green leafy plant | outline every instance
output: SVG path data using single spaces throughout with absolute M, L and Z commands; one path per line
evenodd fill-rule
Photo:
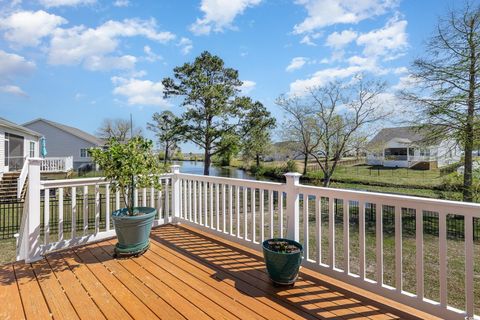
M 129 215 L 134 215 L 138 214 L 134 208 L 134 194 L 133 190 L 151 187 L 160 188 L 159 178 L 161 174 L 165 172 L 165 168 L 154 154 L 152 141 L 141 137 L 134 137 L 126 142 L 121 142 L 116 139 L 110 139 L 107 144 L 107 148 L 103 149 L 91 149 L 91 155 L 94 161 L 102 168 L 105 178 L 111 182 L 113 191 L 120 191 Z

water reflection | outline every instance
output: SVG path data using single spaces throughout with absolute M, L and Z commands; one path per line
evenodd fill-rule
M 250 175 L 246 172 L 237 168 L 231 167 L 221 167 L 211 166 L 210 171 L 210 176 L 216 176 L 233 178 L 253 180 L 258 180 L 254 176 Z M 204 163 L 200 161 L 175 161 L 174 164 L 181 165 L 180 172 L 185 173 L 196 174 L 203 175 L 203 169 Z

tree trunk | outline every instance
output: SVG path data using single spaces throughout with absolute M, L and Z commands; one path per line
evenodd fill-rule
M 256 166 L 259 167 L 260 165 L 260 155 L 258 154 L 256 154 Z
M 463 201 L 469 202 L 473 202 L 472 185 L 472 173 L 473 159 L 472 155 L 474 144 L 474 133 L 475 103 L 476 67 L 476 54 L 475 45 L 474 47 L 470 41 L 470 55 L 469 78 L 469 91 L 467 104 L 468 106 L 467 115 L 467 119 L 464 134 L 464 150 L 465 154 L 464 159 L 464 172 L 463 195 Z M 473 31 L 473 18 L 470 26 Z
M 306 175 L 307 174 L 308 158 L 308 153 L 306 153 L 304 157 L 303 175 Z
M 331 180 L 331 174 L 329 173 L 324 173 L 323 183 L 323 187 L 329 187 Z
M 207 149 L 206 148 L 204 155 L 204 175 L 209 175 L 209 173 L 211 162 L 211 156 Z
M 169 150 L 168 144 L 166 144 L 165 151 L 164 160 L 164 164 L 166 165 L 168 161 L 168 155 L 169 157 L 168 152 L 168 148 Z

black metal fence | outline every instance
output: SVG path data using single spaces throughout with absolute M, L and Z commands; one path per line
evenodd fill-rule
M 21 217 L 23 212 L 24 202 L 17 200 L 6 202 L 0 202 L 0 239 L 8 239 L 13 238 L 15 234 L 19 232 L 21 225 Z M 95 227 L 96 213 L 96 200 L 94 194 L 88 196 L 86 200 L 82 194 L 77 194 L 76 198 L 75 215 L 75 229 L 79 235 L 84 231 L 84 212 L 86 212 L 88 223 L 88 229 L 92 231 Z M 49 198 L 49 230 L 50 236 L 59 232 L 59 199 L 54 195 Z M 65 195 L 63 201 L 63 232 L 67 233 L 72 231 L 72 199 L 69 195 Z M 103 194 L 99 194 L 99 226 L 100 230 L 105 230 L 106 226 L 106 215 L 107 209 L 106 196 Z M 43 195 L 41 201 L 41 233 L 44 234 L 45 229 L 44 216 L 45 205 Z M 111 213 L 116 209 L 116 201 L 115 196 L 111 196 L 108 204 Z M 146 202 L 148 206 L 151 202 L 151 197 L 149 192 L 146 197 Z M 138 202 L 140 205 L 143 201 L 141 191 L 138 196 Z M 155 206 L 157 206 L 158 200 L 157 192 L 154 196 Z M 120 207 L 124 207 L 123 201 L 120 197 Z M 163 207 L 165 212 L 165 203 L 163 202 Z M 163 198 L 166 193 L 163 192 Z
M 448 214 L 446 220 L 447 238 L 454 240 L 459 240 L 464 239 L 465 235 L 464 217 L 462 215 Z M 402 208 L 402 233 L 405 235 L 416 235 L 416 214 L 414 209 Z M 423 228 L 424 234 L 439 236 L 439 218 L 438 213 L 423 211 Z M 382 215 L 383 229 L 384 233 L 391 234 L 395 234 L 395 214 L 394 207 L 388 206 L 384 206 Z M 375 230 L 376 224 L 376 206 L 368 203 L 365 210 L 365 228 Z M 359 220 L 359 213 L 358 206 L 350 206 L 349 219 L 350 224 L 358 224 Z M 474 217 L 473 222 L 473 235 L 474 241 L 480 241 L 480 219 Z M 335 220 L 340 224 L 343 220 L 343 210 L 341 201 L 337 201 Z M 328 219 L 328 214 L 325 214 L 325 219 Z

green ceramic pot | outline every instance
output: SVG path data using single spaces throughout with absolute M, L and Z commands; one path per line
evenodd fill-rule
M 118 256 L 140 255 L 147 250 L 150 244 L 149 237 L 153 221 L 157 213 L 156 209 L 148 207 L 135 207 L 134 211 L 139 213 L 130 217 L 126 208 L 114 211 L 112 214 L 112 218 L 118 241 L 115 247 L 115 254 Z
M 262 245 L 265 262 L 267 271 L 270 278 L 275 284 L 282 285 L 292 285 L 296 281 L 301 263 L 303 252 L 303 246 L 299 243 L 292 240 L 280 238 L 266 239 Z M 273 251 L 268 248 L 268 241 L 287 241 L 290 245 L 294 245 L 301 250 L 294 253 L 285 253 Z

